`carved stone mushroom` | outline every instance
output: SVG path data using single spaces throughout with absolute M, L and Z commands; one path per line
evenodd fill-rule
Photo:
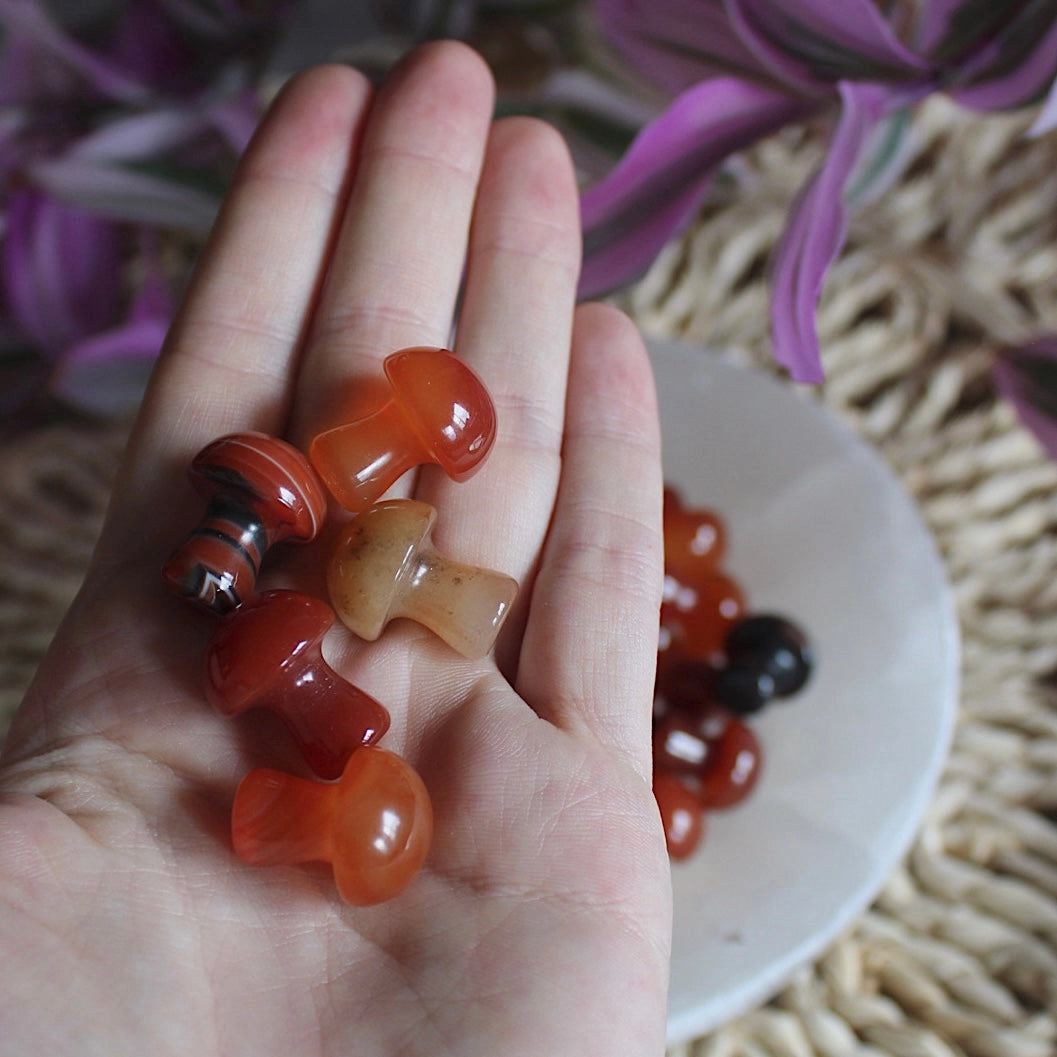
M 282 541 L 309 542 L 316 537 L 326 515 L 327 495 L 306 457 L 298 449 L 278 438 L 253 431 L 223 436 L 201 450 L 190 465 L 189 476 L 197 491 L 207 499 L 207 508 L 198 526 L 166 562 L 162 574 L 173 592 L 210 611 L 224 613 L 236 607 L 252 595 L 265 554 L 274 545 Z
M 338 782 L 321 783 L 269 769 L 253 769 L 238 786 L 232 810 L 232 841 L 235 852 L 244 862 L 263 867 L 318 861 L 330 862 L 338 891 L 344 901 L 357 907 L 377 904 L 393 898 L 416 877 L 428 853 L 433 835 L 433 811 L 428 791 L 417 772 L 405 760 L 379 747 L 368 747 L 352 755 Z
M 482 657 L 491 649 L 519 588 L 515 579 L 497 572 L 453 561 L 437 552 L 432 541 L 432 530 L 437 514 L 431 505 L 415 500 L 390 500 L 377 503 L 351 520 L 339 538 L 328 567 L 328 585 L 331 601 L 340 619 L 357 635 L 372 642 L 379 637 L 389 620 L 404 616 L 426 626 L 465 657 Z
M 454 481 L 463 481 L 475 472 L 492 447 L 496 433 L 496 412 L 490 395 L 478 376 L 449 350 L 430 347 L 412 347 L 388 356 L 383 365 L 392 396 L 373 413 L 316 435 L 309 448 L 312 464 L 340 504 L 347 510 L 359 513 L 380 497 L 405 471 L 425 463 L 437 463 Z
M 375 699 L 334 672 L 322 656 L 321 641 L 336 617 L 326 602 L 294 591 L 278 590 L 263 593 L 225 617 L 218 625 L 207 648 L 205 667 L 205 695 L 213 707 L 224 716 L 235 716 L 255 707 L 277 712 L 289 729 L 310 769 L 321 778 L 338 778 L 353 751 L 379 741 L 391 723 L 387 710 Z

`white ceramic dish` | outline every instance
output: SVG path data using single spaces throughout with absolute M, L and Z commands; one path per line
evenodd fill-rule
M 727 364 L 702 348 L 658 340 L 649 342 L 657 376 L 665 449 L 665 474 L 689 502 L 716 508 L 729 524 L 730 543 L 726 568 L 744 585 L 750 609 L 784 612 L 810 632 L 818 657 L 814 678 L 797 698 L 773 705 L 753 719 L 766 755 L 761 781 L 748 801 L 734 810 L 710 814 L 705 844 L 691 860 L 673 867 L 675 904 L 669 1027 L 671 1044 L 699 1036 L 774 994 L 797 968 L 822 952 L 873 898 L 907 849 L 927 808 L 948 748 L 958 697 L 958 630 L 945 572 L 916 508 L 879 455 L 819 406 L 763 374 Z

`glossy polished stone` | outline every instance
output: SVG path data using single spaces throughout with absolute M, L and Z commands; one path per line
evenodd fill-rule
M 779 614 L 755 613 L 736 623 L 729 631 L 725 643 L 725 649 L 729 663 L 738 667 L 765 674 L 773 680 L 775 697 L 790 697 L 800 692 L 808 681 L 814 664 L 813 648 L 804 631 L 792 620 Z
M 733 718 L 722 709 L 715 706 L 707 706 L 693 711 L 674 708 L 669 710 L 658 723 L 653 732 L 653 762 L 655 769 L 679 775 L 700 777 L 708 768 L 717 746 Z
M 727 530 L 724 520 L 714 510 L 686 505 L 679 492 L 669 484 L 664 491 L 663 519 L 665 572 L 675 579 L 693 585 L 698 579 L 720 571 L 727 548 Z
M 297 592 L 277 590 L 261 594 L 220 620 L 206 651 L 205 690 L 207 699 L 222 715 L 235 716 L 255 707 L 275 711 L 288 727 L 310 769 L 322 778 L 337 779 L 354 750 L 377 742 L 389 727 L 390 715 L 378 701 L 334 672 L 321 655 L 321 642 L 336 617 L 326 602 Z
M 238 606 L 253 594 L 262 562 L 271 546 L 283 541 L 308 542 L 317 536 L 326 512 L 326 493 L 306 457 L 292 445 L 263 433 L 245 432 L 223 436 L 206 447 L 192 461 L 189 475 L 194 486 L 208 501 L 200 524 L 166 562 L 162 574 L 173 592 L 210 611 L 224 613 Z
M 653 792 L 660 814 L 669 856 L 674 860 L 682 860 L 690 857 L 700 844 L 703 838 L 705 823 L 704 809 L 694 792 L 681 782 L 675 774 L 656 772 L 653 779 Z
M 698 794 L 702 805 L 709 810 L 733 807 L 745 800 L 758 783 L 762 769 L 763 755 L 761 744 L 750 726 L 735 717 L 715 743 L 701 774 L 701 782 Z
M 329 564 L 327 581 L 331 601 L 340 619 L 357 635 L 371 642 L 379 637 L 390 620 L 403 616 L 426 626 L 465 657 L 483 657 L 491 648 L 517 594 L 518 582 L 504 574 L 453 561 L 437 552 L 431 538 L 437 511 L 430 505 L 416 500 L 390 500 L 377 503 L 351 520 L 340 535 Z
M 394 897 L 412 881 L 424 862 L 432 840 L 433 816 L 429 795 L 417 772 L 397 755 L 379 748 L 363 748 L 352 754 L 338 783 L 322 784 L 269 769 L 252 770 L 237 788 L 232 814 L 232 840 L 237 855 L 248 863 L 263 866 L 320 861 L 331 863 L 338 891 L 345 902 L 358 906 L 374 905 Z
M 390 399 L 369 415 L 318 434 L 310 444 L 310 459 L 324 482 L 344 509 L 356 512 L 366 509 L 408 470 L 425 463 L 437 463 L 454 481 L 463 481 L 475 472 L 494 444 L 497 425 L 493 400 L 477 375 L 450 351 L 432 347 L 413 347 L 388 356 L 382 364 L 391 389 Z
M 746 611 L 746 599 L 740 583 L 730 576 L 717 572 L 699 578 L 691 583 L 678 582 L 666 575 L 660 622 L 664 638 L 659 645 L 671 658 L 684 657 L 707 659 L 722 655 L 728 632 Z

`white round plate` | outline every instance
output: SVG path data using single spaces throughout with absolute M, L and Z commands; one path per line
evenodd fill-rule
M 661 340 L 650 340 L 662 417 L 665 475 L 689 503 L 717 509 L 729 527 L 727 570 L 744 586 L 749 610 L 786 613 L 806 630 L 818 657 L 812 680 L 798 697 L 771 705 L 752 720 L 764 748 L 764 766 L 759 785 L 742 806 L 709 815 L 704 845 L 690 860 L 672 866 L 675 908 L 668 1031 L 672 1044 L 701 1035 L 775 994 L 795 970 L 819 954 L 867 907 L 908 848 L 931 798 L 947 751 L 958 700 L 958 627 L 944 568 L 916 508 L 882 458 L 829 412 L 763 373 L 729 365 L 702 348 Z

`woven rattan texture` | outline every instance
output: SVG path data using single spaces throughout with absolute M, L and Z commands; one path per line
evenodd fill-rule
M 849 246 L 829 276 L 819 315 L 828 381 L 809 397 L 823 400 L 878 448 L 918 502 L 945 559 L 958 604 L 963 638 L 963 700 L 950 759 L 926 821 L 905 860 L 869 910 L 815 964 L 804 969 L 771 1003 L 670 1054 L 674 1057 L 1054 1057 L 1057 1053 L 1057 564 L 1057 470 L 991 389 L 988 370 L 1000 346 L 1057 325 L 1057 138 L 1025 140 L 1021 118 L 977 118 L 936 99 L 919 110 L 909 165 L 897 185 L 853 217 Z M 7 444 L 0 452 L 5 502 L 0 518 L 0 710 L 13 709 L 79 581 L 100 522 L 124 431 L 57 426 Z M 739 163 L 737 186 L 721 188 L 689 236 L 670 248 L 623 302 L 647 332 L 692 338 L 752 364 L 768 365 L 765 264 L 796 188 L 821 158 L 817 130 L 797 129 L 771 140 Z

